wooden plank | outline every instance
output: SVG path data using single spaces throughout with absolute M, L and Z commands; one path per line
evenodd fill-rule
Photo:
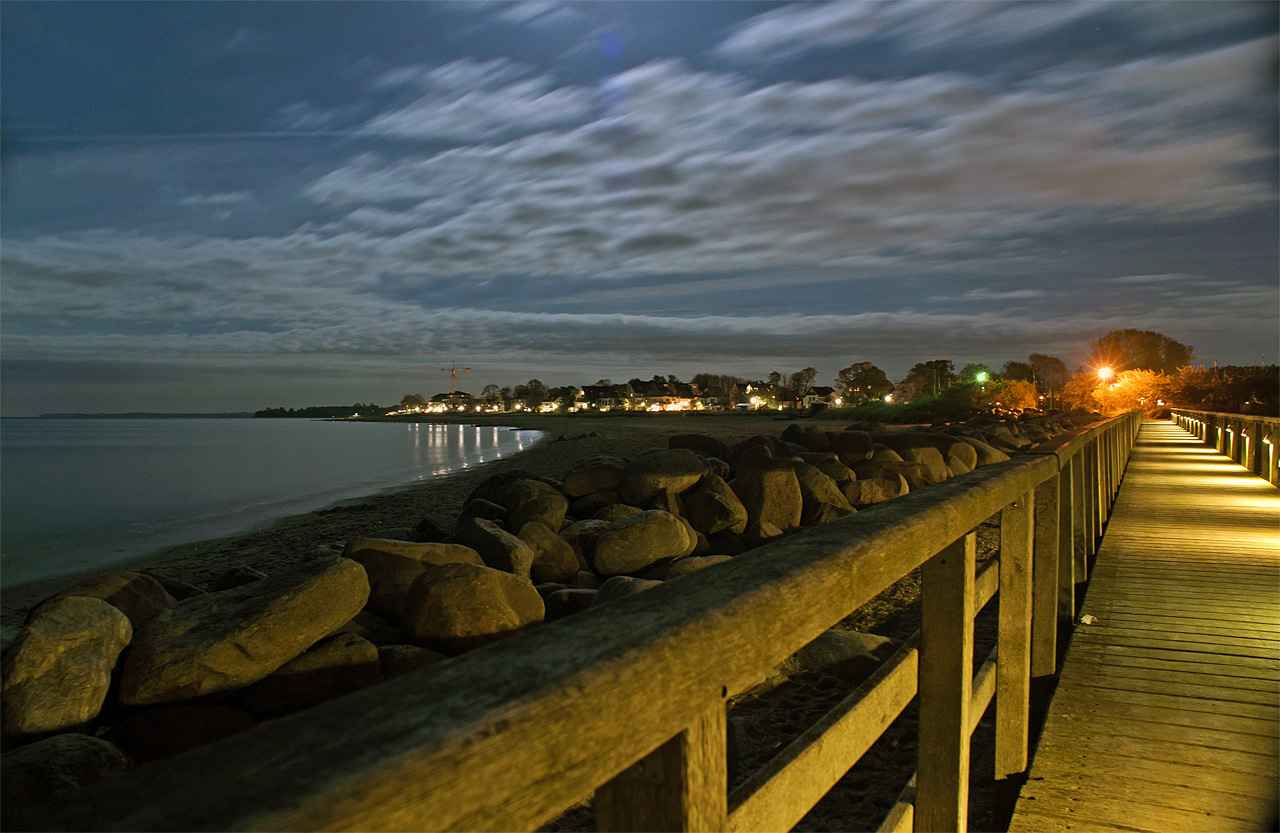
M 1060 719 L 1068 722 L 1096 718 L 1098 722 L 1096 730 L 1123 734 L 1131 723 L 1138 721 L 1154 722 L 1168 725 L 1196 727 L 1237 734 L 1251 734 L 1266 738 L 1277 736 L 1279 728 L 1275 719 L 1223 714 L 1212 711 L 1207 712 L 1181 709 L 1174 707 L 1130 703 L 1100 696 L 1095 692 L 1085 690 L 1077 693 L 1070 703 L 1057 702 L 1045 725 Z M 1116 727 L 1111 727 L 1103 721 L 1111 721 Z
M 1222 801 L 1214 801 L 1212 794 L 1205 794 L 1205 807 L 1180 806 L 1188 802 L 1170 803 L 1171 791 L 1154 788 L 1145 796 L 1124 779 L 1116 779 L 1105 783 L 1101 790 L 1093 784 L 1087 792 L 1078 787 L 1048 785 L 1043 782 L 1028 783 L 1029 798 L 1068 807 L 1086 807 L 1089 816 L 1117 822 L 1137 818 L 1144 824 L 1153 824 L 1163 831 L 1256 831 L 1260 825 L 1270 823 L 1261 819 L 1262 814 L 1256 803 L 1237 797 L 1236 809 L 1228 813 Z M 1238 818 L 1245 814 L 1252 818 Z M 1257 815 L 1246 811 L 1254 810 Z
M 1059 777 L 1096 779 L 1102 781 L 1113 779 L 1131 779 L 1139 783 L 1155 783 L 1175 785 L 1201 785 L 1205 789 L 1227 794 L 1274 801 L 1280 789 L 1280 780 L 1273 774 L 1244 773 L 1184 762 L 1162 761 L 1158 767 L 1149 767 L 1147 758 L 1136 758 L 1116 753 L 1112 754 L 1070 756 L 1065 754 L 1054 755 L 1036 766 L 1037 777 L 1051 783 Z
M 1253 646 L 1231 645 L 1151 637 L 1138 637 L 1120 634 L 1077 634 L 1073 638 L 1073 642 L 1120 645 L 1161 648 L 1172 650 L 1183 650 L 1199 653 L 1215 653 L 1224 656 L 1234 656 L 1270 659 L 1274 652 Z
M 974 584 L 974 599 L 973 608 L 976 614 L 984 608 L 989 601 L 993 598 L 1000 587 L 1000 567 L 1001 561 L 997 559 L 990 559 L 976 573 Z
M 1195 655 L 1184 652 L 1134 649 L 1079 645 L 1073 656 L 1074 661 L 1108 665 L 1112 669 L 1135 668 L 1160 669 L 1190 673 L 1200 673 L 1233 678 L 1239 684 L 1264 689 L 1275 686 L 1278 680 L 1275 662 L 1269 666 L 1257 667 L 1240 663 L 1238 657 L 1223 658 L 1216 654 Z
M 1028 808 L 1034 806 L 1034 801 L 1028 801 L 1025 805 L 1020 802 L 1017 811 L 1010 822 L 1009 831 L 1022 831 L 1022 833 L 1129 833 L 1136 831 L 1143 833 L 1164 833 L 1153 828 L 1146 828 L 1108 823 L 1087 816 L 1079 817 L 1072 815 L 1065 816 L 1047 808 L 1045 814 Z
M 1076 605 L 1075 588 L 1075 550 L 1076 530 L 1079 520 L 1074 508 L 1074 464 L 1068 460 L 1061 469 L 1059 480 L 1059 517 L 1057 613 L 1058 623 L 1063 624 L 1071 622 L 1075 616 Z
M 914 815 L 914 804 L 916 793 L 916 776 L 913 772 L 912 777 L 885 818 L 877 829 L 877 833 L 907 833 L 913 829 Z
M 708 710 L 686 729 L 595 791 L 595 816 L 599 831 L 721 831 L 727 827 L 726 709 L 723 704 Z
M 918 774 L 913 829 L 918 833 L 929 831 L 965 831 L 967 827 L 969 756 L 969 729 L 968 710 L 971 698 L 973 637 L 973 593 L 976 534 L 969 532 L 925 562 L 921 572 L 921 637 L 918 696 Z
M 1280 680 L 1242 677 L 1226 675 L 1209 670 L 1156 668 L 1150 666 L 1112 663 L 1087 667 L 1075 662 L 1069 669 L 1064 669 L 1063 678 L 1102 681 L 1118 684 L 1126 680 L 1138 680 L 1166 685 L 1216 686 L 1233 690 L 1247 690 L 1272 695 L 1273 700 L 1280 699 Z M 1225 667 L 1208 665 L 1208 669 Z
M 1217 606 L 1188 603 L 1173 603 L 1152 599 L 1127 600 L 1116 598 L 1100 598 L 1096 596 L 1090 600 L 1088 611 L 1099 617 L 1113 611 L 1122 613 L 1139 609 L 1146 613 L 1164 616 L 1176 617 L 1182 615 L 1193 618 L 1211 617 L 1219 620 L 1226 619 L 1250 625 L 1265 625 L 1275 620 L 1264 613 L 1254 613 L 1250 611 L 1242 611 L 1239 605 L 1225 605 Z
M 1239 750 L 1162 740 L 1157 738 L 1140 738 L 1110 733 L 1106 734 L 1079 735 L 1043 743 L 1037 751 L 1037 764 L 1033 768 L 1033 775 L 1037 774 L 1040 766 L 1047 766 L 1064 757 L 1072 759 L 1082 756 L 1092 759 L 1119 756 L 1129 756 L 1151 762 L 1191 764 L 1218 769 L 1222 771 L 1274 777 L 1277 771 L 1276 755 L 1257 754 Z M 1039 763 L 1043 753 L 1044 763 Z
M 1276 736 L 1279 726 L 1274 722 L 1231 716 L 1220 717 L 1212 727 L 1190 726 L 1184 715 L 1158 709 L 1149 709 L 1144 713 L 1121 722 L 1102 723 L 1099 719 L 1104 715 L 1111 718 L 1115 711 L 1104 707 L 1095 715 L 1080 714 L 1062 715 L 1060 722 L 1054 722 L 1055 731 L 1066 733 L 1075 740 L 1087 737 L 1114 737 L 1139 738 L 1231 750 L 1275 758 L 1278 754 Z M 1267 728 L 1258 728 L 1260 723 Z
M 1198 618 L 1117 611 L 1109 614 L 1105 620 L 1108 624 L 1131 629 L 1169 631 L 1174 630 L 1184 633 L 1198 633 L 1251 638 L 1276 639 L 1280 638 L 1280 628 L 1266 626 L 1261 624 L 1229 621 L 1207 617 Z
M 996 709 L 995 776 L 998 781 L 1026 771 L 1029 757 L 1029 718 L 1031 663 L 1032 594 L 1033 495 L 1030 491 L 1003 509 L 1001 515 L 998 630 L 999 661 L 996 668 Z
M 970 736 L 975 731 L 989 705 L 996 694 L 998 659 L 999 646 L 991 650 L 979 670 L 974 676 L 969 712 L 969 730 Z
M 1107 639 L 1111 638 L 1134 639 L 1154 639 L 1162 641 L 1194 643 L 1207 645 L 1230 646 L 1248 649 L 1260 655 L 1280 655 L 1280 642 L 1275 639 L 1194 632 L 1188 633 L 1166 628 L 1156 629 L 1131 626 L 1098 617 L 1097 621 L 1087 628 L 1083 634 L 1086 638 Z
M 1065 693 L 1084 688 L 1095 698 L 1144 705 L 1178 709 L 1266 719 L 1272 719 L 1276 713 L 1274 705 L 1262 706 L 1250 703 L 1229 702 L 1169 694 L 1128 691 L 1074 683 L 1070 685 L 1059 685 L 1059 691 Z
M 919 638 L 912 638 L 851 694 L 753 775 L 729 797 L 730 810 L 726 829 L 736 831 L 789 830 L 809 811 L 876 741 L 916 695 Z

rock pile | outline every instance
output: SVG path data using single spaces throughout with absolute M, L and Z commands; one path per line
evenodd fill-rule
M 558 481 L 517 469 L 489 478 L 470 494 L 451 534 L 426 521 L 414 529 L 384 531 L 350 540 L 293 570 L 267 576 L 237 569 L 203 589 L 146 573 L 120 573 L 88 580 L 40 603 L 4 654 L 0 712 L 5 748 L 2 803 L 5 825 L 20 825 L 37 800 L 108 776 L 134 763 L 161 758 L 510 636 L 729 560 L 773 538 L 852 515 L 859 510 L 998 461 L 1080 423 L 1059 416 L 1017 421 L 981 418 L 918 432 L 857 425 L 838 432 L 793 423 L 778 436 L 754 436 L 730 447 L 710 436 L 682 435 L 631 460 L 602 456 L 579 462 Z

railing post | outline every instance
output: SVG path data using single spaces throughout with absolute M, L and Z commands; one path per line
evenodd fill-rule
M 595 808 L 597 829 L 601 831 L 721 831 L 727 828 L 726 708 L 719 704 L 700 716 L 691 725 L 596 791 Z
M 996 672 L 996 695 L 995 779 L 1000 780 L 1025 772 L 1028 764 L 1028 754 L 1031 660 L 1032 594 L 1032 525 L 1033 493 L 1029 491 L 1002 510 L 999 573 L 998 648 Z
M 1083 555 L 1084 561 L 1077 576 L 1077 581 L 1084 581 L 1087 577 L 1087 558 L 1093 554 L 1096 545 L 1098 529 L 1097 469 L 1096 456 L 1097 440 L 1095 436 L 1081 451 L 1083 466 L 1083 483 L 1085 547 Z
M 1089 553 L 1090 515 L 1087 496 L 1088 482 L 1088 459 L 1087 446 L 1079 451 L 1072 459 L 1073 543 L 1072 555 L 1073 569 L 1073 584 L 1079 584 L 1087 579 L 1087 560 Z
M 1081 517 L 1076 503 L 1076 493 L 1079 476 L 1078 457 L 1070 457 L 1063 465 L 1059 478 L 1059 518 L 1057 620 L 1063 624 L 1070 623 L 1075 616 L 1076 551 L 1077 529 Z
M 1034 502 L 1033 579 L 1033 602 L 1031 675 L 1036 678 L 1052 676 L 1056 668 L 1059 579 L 1059 552 L 1061 513 L 1061 472 L 1040 484 L 1035 491 Z
M 966 831 L 970 742 L 968 710 L 972 691 L 973 603 L 976 533 L 970 532 L 929 559 L 922 567 L 921 590 L 921 638 L 918 679 L 919 694 L 917 791 L 913 825 L 914 831 Z

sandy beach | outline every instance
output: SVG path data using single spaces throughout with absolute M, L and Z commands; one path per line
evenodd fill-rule
M 729 442 L 761 433 L 778 434 L 790 421 L 767 414 L 714 413 L 589 415 L 470 415 L 463 417 L 435 416 L 421 421 L 518 427 L 545 432 L 546 437 L 534 447 L 516 455 L 401 489 L 349 500 L 316 511 L 280 519 L 266 528 L 226 537 L 187 543 L 134 557 L 87 574 L 60 577 L 21 585 L 0 587 L 0 625 L 21 625 L 31 606 L 86 575 L 147 568 L 201 587 L 235 566 L 246 566 L 268 574 L 286 569 L 312 556 L 319 546 L 342 545 L 351 538 L 384 529 L 416 526 L 425 516 L 450 532 L 468 494 L 487 477 L 511 469 L 523 469 L 538 475 L 560 478 L 579 461 L 600 454 L 629 457 L 648 447 L 665 446 L 668 435 L 683 433 L 708 433 Z M 841 422 L 824 423 L 839 429 Z

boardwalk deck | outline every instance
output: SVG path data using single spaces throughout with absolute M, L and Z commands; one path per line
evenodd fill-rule
M 1148 423 L 1143 425 L 1105 534 L 1081 613 L 1094 621 L 1075 630 L 1027 782 L 1020 793 L 1010 831 L 1136 830 L 1141 831 L 1276 830 L 1280 735 L 1280 492 L 1173 424 Z

